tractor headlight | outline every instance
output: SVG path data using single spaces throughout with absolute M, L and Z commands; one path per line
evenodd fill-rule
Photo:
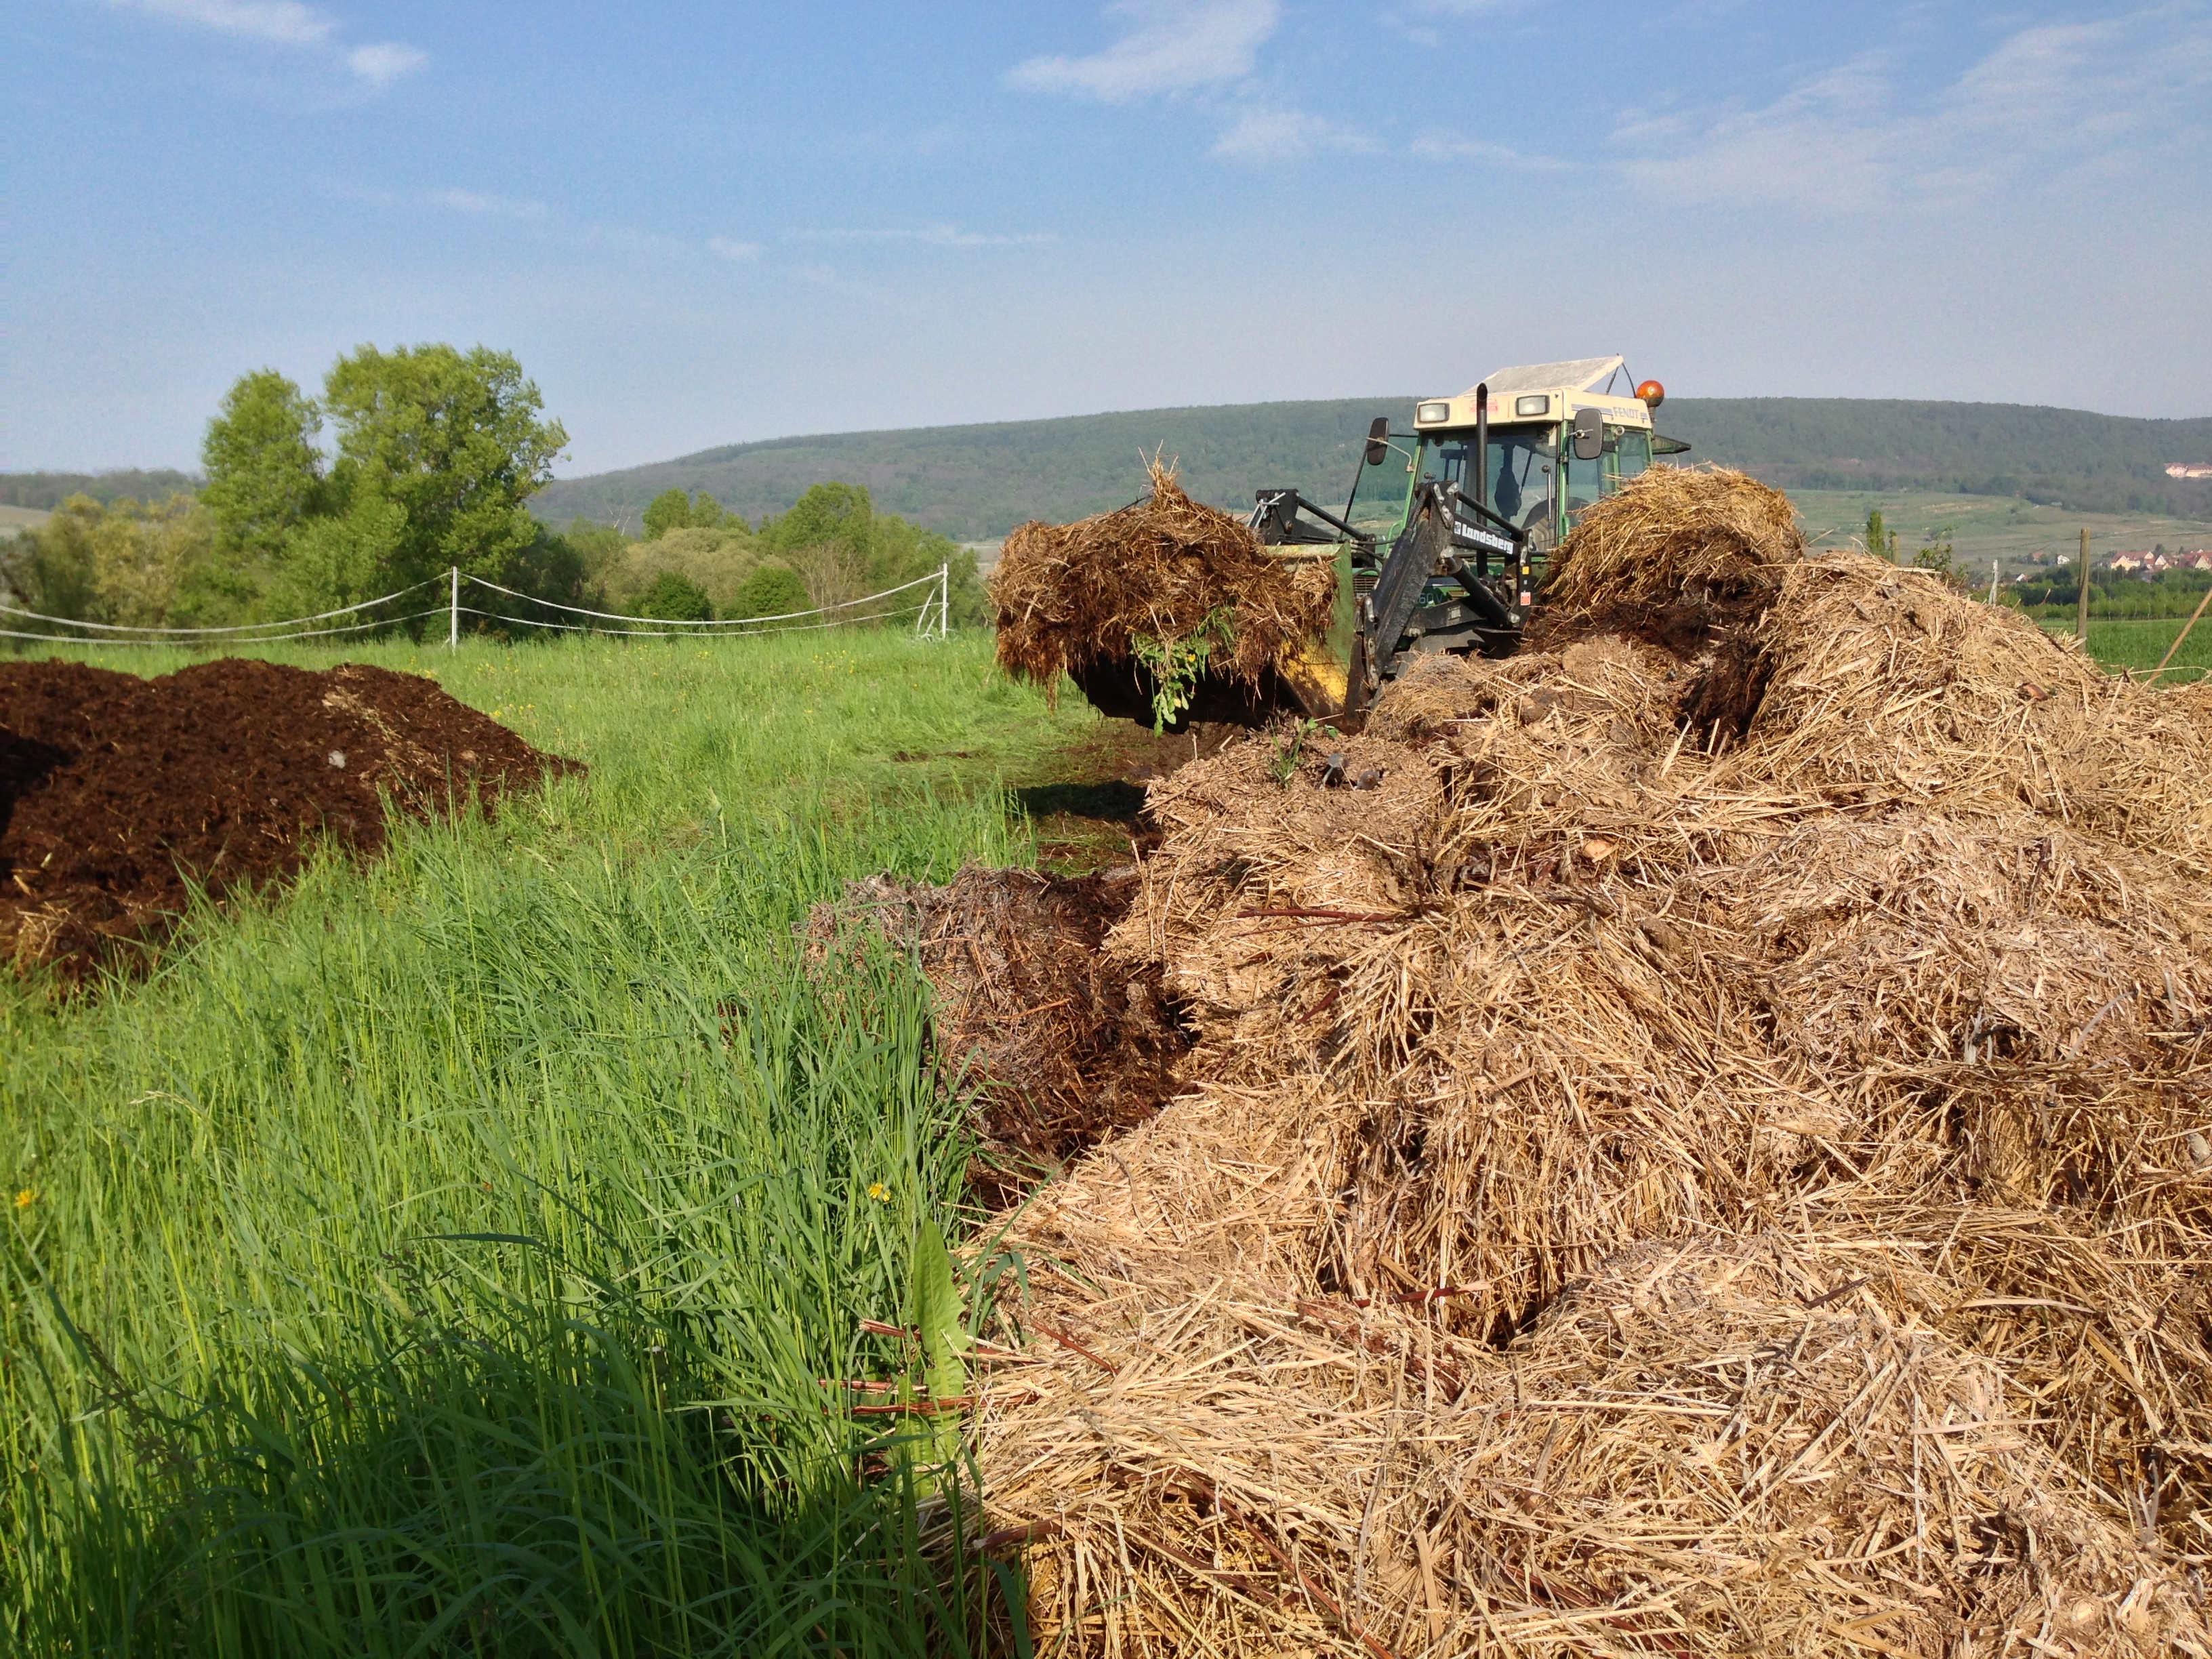
M 1547 393 L 1516 397 L 1513 410 L 1516 417 L 1546 416 L 1549 411 L 1549 398 Z
M 1443 422 L 1449 420 L 1450 413 L 1449 402 L 1428 402 L 1417 405 L 1417 423 Z

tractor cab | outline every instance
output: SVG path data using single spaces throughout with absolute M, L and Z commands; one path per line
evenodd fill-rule
M 1421 401 L 1416 407 L 1417 453 L 1410 461 L 1409 495 L 1424 482 L 1450 484 L 1522 531 L 1531 558 L 1540 566 L 1584 509 L 1650 466 L 1655 457 L 1683 453 L 1690 446 L 1655 434 L 1652 412 L 1663 394 L 1653 381 L 1640 388 L 1616 387 L 1627 378 L 1621 356 L 1504 368 L 1458 397 Z M 1486 447 L 1486 465 L 1478 464 L 1478 451 Z

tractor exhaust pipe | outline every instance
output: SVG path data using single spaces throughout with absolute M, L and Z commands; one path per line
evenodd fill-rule
M 1474 467 L 1476 505 L 1486 511 L 1491 507 L 1488 471 L 1488 385 L 1485 382 L 1478 385 L 1475 392 L 1476 419 Z M 1486 550 L 1478 553 L 1478 574 L 1487 574 L 1489 559 Z

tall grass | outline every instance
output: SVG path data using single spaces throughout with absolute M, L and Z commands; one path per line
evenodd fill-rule
M 2179 635 L 2186 618 L 2166 620 L 2091 622 L 2088 643 L 2093 654 L 2109 667 L 2146 671 L 2154 668 Z M 2212 617 L 2199 620 L 2168 666 L 2160 684 L 2184 684 L 2199 678 L 2212 670 Z
M 957 1116 L 927 1069 L 925 990 L 898 961 L 805 966 L 793 933 L 811 902 L 875 868 L 943 878 L 967 858 L 1019 862 L 1030 850 L 995 787 L 905 782 L 915 754 L 954 748 L 1012 764 L 1055 726 L 1036 699 L 991 678 L 982 647 L 865 638 L 686 647 L 347 653 L 422 667 L 593 773 L 510 803 L 496 821 L 405 828 L 375 866 L 320 859 L 289 896 L 195 920 L 150 978 L 69 1003 L 28 986 L 0 993 L 0 1175 L 7 1181 L 5 1353 L 0 1395 L 0 1624 L 27 1652 L 142 1654 L 907 1653 L 967 1647 L 980 1614 L 945 1599 L 915 1550 L 915 1480 L 825 1378 L 898 1376 L 910 1356 L 858 1322 L 909 1322 L 914 1239 L 927 1219 L 951 1227 L 965 1152 Z

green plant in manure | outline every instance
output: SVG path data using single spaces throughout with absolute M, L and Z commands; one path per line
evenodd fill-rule
M 1230 644 L 1233 635 L 1229 611 L 1224 607 L 1216 607 L 1189 633 L 1180 639 L 1132 635 L 1132 649 L 1139 662 L 1152 674 L 1155 684 L 1152 699 L 1155 714 L 1155 733 L 1164 732 L 1189 707 L 1195 685 L 1206 669 L 1214 646 Z
M 1278 784 L 1287 787 L 1303 758 L 1305 744 L 1316 736 L 1337 737 L 1336 730 L 1310 718 L 1297 719 L 1278 729 L 1278 740 L 1268 766 L 1269 774 Z

